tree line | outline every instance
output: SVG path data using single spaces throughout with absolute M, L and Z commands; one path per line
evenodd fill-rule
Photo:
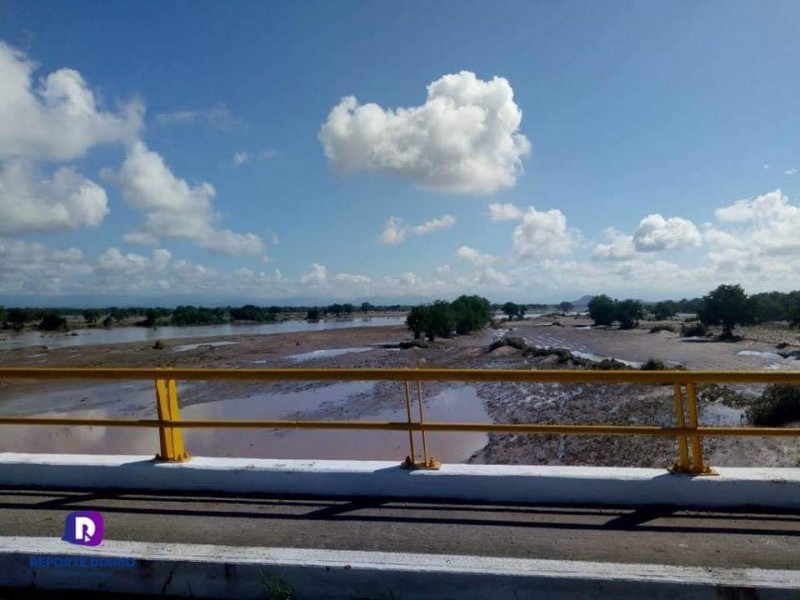
M 267 323 L 277 321 L 281 315 L 306 313 L 307 318 L 319 320 L 329 314 L 337 317 L 353 315 L 358 312 L 367 313 L 382 311 L 390 312 L 408 310 L 408 305 L 373 305 L 367 301 L 357 305 L 350 303 L 336 303 L 321 307 L 295 306 L 258 306 L 249 304 L 238 307 L 212 307 L 181 305 L 174 308 L 156 307 L 116 307 L 83 309 L 79 308 L 39 308 L 21 307 L 5 308 L 0 305 L 0 328 L 9 330 L 20 331 L 27 325 L 34 325 L 37 329 L 45 331 L 63 331 L 69 328 L 69 318 L 81 318 L 85 326 L 109 328 L 131 319 L 138 319 L 133 324 L 137 326 L 152 327 L 163 325 L 213 325 L 240 321 L 247 322 Z
M 468 334 L 484 327 L 488 324 L 491 318 L 491 304 L 487 299 L 476 295 L 463 295 L 450 302 L 443 300 L 437 300 L 430 304 L 424 304 L 413 307 L 407 315 L 406 325 L 414 334 L 415 339 L 419 339 L 424 335 L 430 341 L 434 341 L 437 337 L 448 338 L 455 334 L 460 335 Z
M 635 328 L 648 309 L 657 321 L 668 319 L 682 312 L 695 314 L 701 326 L 721 326 L 723 337 L 732 337 L 735 325 L 747 325 L 775 321 L 788 321 L 792 326 L 800 327 L 800 291 L 760 293 L 748 296 L 741 285 L 720 285 L 701 298 L 676 302 L 669 300 L 646 305 L 637 300 L 630 299 L 619 301 L 604 294 L 593 297 L 588 306 L 589 314 L 596 325 L 611 325 L 616 322 L 623 329 Z M 702 333 L 706 330 L 702 328 L 695 331 Z

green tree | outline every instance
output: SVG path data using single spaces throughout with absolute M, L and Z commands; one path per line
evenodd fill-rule
M 321 317 L 321 312 L 317 307 L 308 309 L 306 319 L 309 321 L 319 321 Z
M 656 303 L 653 307 L 652 311 L 656 320 L 665 320 L 677 314 L 678 310 L 677 302 L 671 301 L 664 301 Z
M 573 304 L 567 301 L 559 303 L 558 307 L 562 314 L 565 314 L 573 310 Z
M 13 308 L 8 310 L 6 319 L 10 327 L 16 331 L 22 330 L 26 322 L 31 321 L 31 316 L 28 310 L 23 308 Z
M 800 328 L 800 295 L 798 297 L 792 306 L 789 307 L 788 312 L 788 319 L 791 326 L 796 328 Z
M 427 327 L 429 308 L 423 305 L 419 305 L 411 309 L 406 318 L 406 327 L 413 332 L 415 339 L 419 339 Z
M 588 305 L 589 314 L 593 320 L 595 325 L 603 325 L 610 326 L 614 322 L 616 315 L 615 305 L 614 300 L 605 294 L 601 294 L 592 298 Z
M 0 326 L 5 326 L 7 314 L 5 308 L 2 306 L 0 306 Z
M 375 310 L 375 308 L 371 303 L 367 302 L 363 302 L 361 305 L 361 311 L 365 313 L 367 313 Z
M 619 321 L 621 329 L 632 329 L 637 327 L 640 319 L 642 318 L 644 313 L 642 305 L 639 301 L 631 299 L 627 299 L 620 302 L 615 302 L 615 320 Z
M 467 334 L 485 327 L 491 317 L 491 310 L 489 301 L 485 298 L 475 295 L 468 296 L 464 294 L 451 303 L 451 310 L 455 323 L 456 332 L 460 335 Z
M 436 300 L 428 309 L 428 316 L 425 333 L 430 341 L 434 341 L 436 337 L 450 338 L 455 325 L 455 320 L 452 308 L 449 302 L 442 300 Z
M 721 325 L 723 329 L 723 337 L 727 338 L 732 337 L 733 330 L 737 324 L 745 325 L 752 322 L 752 305 L 748 300 L 746 293 L 740 285 L 720 285 L 704 297 L 698 315 L 700 321 L 705 325 Z
M 54 312 L 50 312 L 45 314 L 38 326 L 38 329 L 42 331 L 67 331 L 67 320 Z
M 95 309 L 86 309 L 82 311 L 82 315 L 84 320 L 87 324 L 96 324 L 97 320 L 100 316 L 100 312 Z
M 509 301 L 503 304 L 502 309 L 507 316 L 509 320 L 512 320 L 519 315 L 519 306 L 515 303 Z

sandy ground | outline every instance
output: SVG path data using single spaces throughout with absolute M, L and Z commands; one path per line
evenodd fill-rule
M 525 359 L 519 351 L 506 347 L 488 353 L 489 342 L 508 331 L 535 345 L 561 347 L 604 356 L 642 362 L 650 358 L 677 363 L 691 369 L 761 370 L 766 369 L 800 370 L 800 361 L 737 354 L 741 351 L 774 352 L 776 343 L 793 343 L 783 351 L 800 348 L 797 333 L 779 328 L 752 328 L 741 342 L 687 341 L 670 332 L 649 333 L 649 323 L 634 331 L 587 329 L 587 320 L 559 318 L 560 326 L 551 324 L 554 318 L 543 319 L 505 324 L 501 330 L 486 330 L 475 335 L 440 341 L 424 349 L 399 350 L 380 346 L 409 337 L 403 327 L 358 328 L 276 335 L 197 338 L 164 341 L 164 349 L 155 349 L 149 344 L 135 343 L 55 349 L 29 348 L 0 353 L 0 366 L 161 367 L 273 367 L 364 368 L 368 367 L 521 368 L 562 368 L 550 358 Z M 474 387 L 488 417 L 495 422 L 592 423 L 674 425 L 675 419 L 670 387 L 645 388 L 631 385 L 481 384 Z M 667 438 L 642 438 L 567 436 L 490 435 L 487 444 L 468 460 L 475 462 L 500 463 L 614 465 L 665 467 L 676 460 L 677 442 Z M 101 408 L 110 404 L 99 385 L 10 381 L 0 382 L 0 414 L 67 413 Z M 800 465 L 800 443 L 790 439 L 705 439 L 707 462 L 721 466 Z M 378 383 L 372 388 L 353 395 L 344 402 L 330 402 L 288 415 L 292 418 L 338 419 L 382 415 L 398 405 L 398 383 Z M 325 384 L 308 383 L 194 384 L 181 391 L 181 405 L 186 407 L 245 397 L 259 392 L 282 393 L 321 389 Z M 742 411 L 712 403 L 703 397 L 702 422 L 715 425 L 740 425 Z M 153 412 L 152 391 L 136 389 L 119 405 L 126 414 L 149 415 Z M 299 361 L 289 356 L 321 350 L 371 348 L 364 351 Z M 425 398 L 431 398 L 455 386 L 447 384 L 425 383 Z M 476 420 L 474 407 L 469 407 L 470 420 Z M 757 387 L 743 390 L 755 394 Z

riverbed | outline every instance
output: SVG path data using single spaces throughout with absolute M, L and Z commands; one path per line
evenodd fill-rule
M 43 332 L 32 330 L 17 333 L 8 331 L 0 332 L 0 351 L 40 346 L 55 348 L 102 345 L 186 338 L 252 335 L 269 335 L 304 332 L 312 332 L 361 327 L 381 327 L 402 325 L 405 321 L 405 316 L 383 316 L 344 320 L 324 320 L 316 322 L 293 320 L 273 323 L 251 324 L 228 324 L 184 327 L 170 326 L 153 328 L 129 326 L 129 327 L 78 329 L 64 333 L 58 332 Z

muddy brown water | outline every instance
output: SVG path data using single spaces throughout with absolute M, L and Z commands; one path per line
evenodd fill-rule
M 314 459 L 402 460 L 409 453 L 408 433 L 387 431 L 223 429 L 185 429 L 184 438 L 186 449 L 195 456 Z M 182 409 L 182 418 L 190 419 L 231 420 L 264 419 L 303 419 L 303 413 L 317 413 L 325 409 L 337 409 L 343 420 L 364 421 L 407 421 L 406 409 L 402 393 L 378 408 L 362 406 L 356 396 L 370 393 L 376 384 L 370 382 L 348 382 L 289 392 L 260 392 L 237 398 L 230 398 L 187 406 Z M 0 452 L 111 454 L 155 455 L 159 447 L 157 430 L 140 428 L 36 426 L 1 426 L 0 431 Z M 125 418 L 154 418 L 156 413 L 154 392 L 151 385 L 107 384 L 91 390 L 81 389 L 39 393 L 35 398 L 37 406 L 52 406 L 52 410 L 35 413 L 42 417 Z M 448 388 L 424 400 L 425 416 L 427 421 L 462 422 L 492 422 L 473 386 L 462 385 Z M 487 444 L 488 435 L 480 433 L 430 433 L 427 438 L 429 453 L 443 462 L 463 462 Z M 190 384 L 182 384 L 178 397 L 185 397 Z M 421 444 L 417 434 L 416 444 L 419 452 Z

